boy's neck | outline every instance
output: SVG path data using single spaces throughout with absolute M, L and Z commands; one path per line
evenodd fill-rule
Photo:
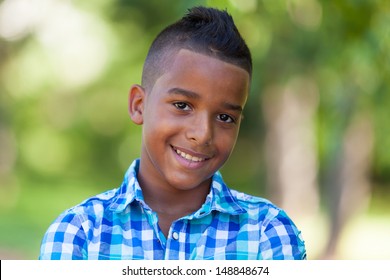
M 203 204 L 210 190 L 211 179 L 192 189 L 188 190 L 179 190 L 169 186 L 164 186 L 163 184 L 155 182 L 149 182 L 140 172 L 138 175 L 138 180 L 142 190 L 145 201 L 156 213 L 163 213 L 172 216 L 176 216 L 179 218 L 198 210 Z
M 137 175 L 139 183 L 143 193 L 144 199 L 150 208 L 158 214 L 159 220 L 159 225 L 165 236 L 167 236 L 170 227 L 173 222 L 181 218 L 198 210 L 203 205 L 210 190 L 211 178 L 198 186 L 188 190 L 180 190 L 166 184 L 159 182 L 154 182 L 147 176 L 143 176 L 142 170 L 140 169 Z

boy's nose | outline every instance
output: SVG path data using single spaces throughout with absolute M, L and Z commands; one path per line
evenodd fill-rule
M 193 121 L 190 125 L 187 130 L 187 138 L 191 141 L 195 142 L 198 145 L 210 145 L 212 142 L 213 134 L 212 121 L 208 115 L 207 114 L 203 114 L 203 115 L 195 117 L 194 117 Z

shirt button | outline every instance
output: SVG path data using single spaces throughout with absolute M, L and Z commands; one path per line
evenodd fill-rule
M 172 235 L 172 237 L 174 240 L 178 240 L 179 236 L 180 235 L 176 232 L 173 232 Z

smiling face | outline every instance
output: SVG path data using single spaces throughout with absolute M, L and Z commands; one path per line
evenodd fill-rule
M 140 168 L 138 176 L 142 184 L 155 188 L 162 188 L 172 191 L 183 191 L 194 190 L 199 187 L 209 188 L 212 175 L 225 163 L 232 151 L 238 135 L 243 109 L 247 98 L 249 86 L 249 75 L 246 71 L 239 67 L 205 55 L 182 49 L 176 55 L 172 63 L 162 76 L 158 78 L 150 92 L 145 92 L 141 86 L 133 86 L 130 93 L 130 114 L 133 121 L 138 124 L 143 124 L 143 133 Z

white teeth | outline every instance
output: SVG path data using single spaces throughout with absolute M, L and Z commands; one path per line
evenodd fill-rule
M 200 158 L 195 156 L 192 156 L 181 151 L 177 149 L 175 149 L 175 152 L 182 157 L 188 160 L 196 162 L 200 162 L 205 160 L 204 158 Z

